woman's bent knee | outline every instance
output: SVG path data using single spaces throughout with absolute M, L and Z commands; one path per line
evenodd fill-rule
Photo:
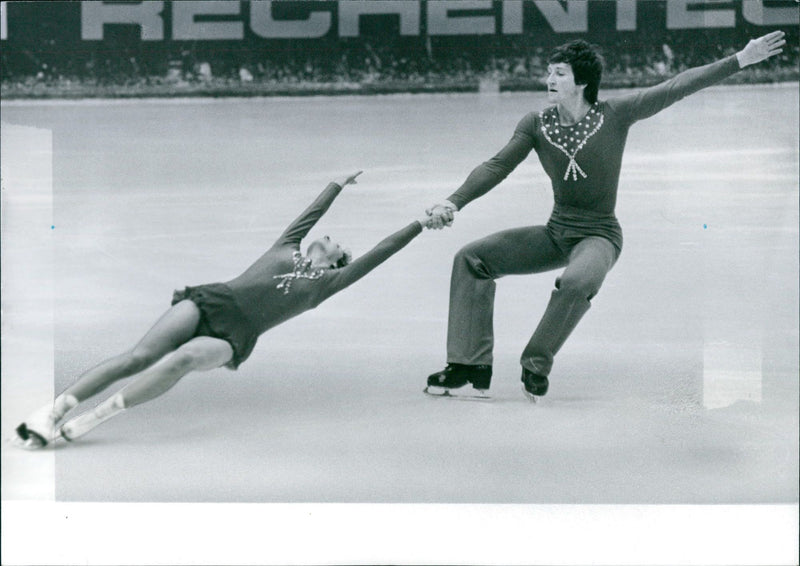
M 173 357 L 173 364 L 182 371 L 207 370 L 223 366 L 233 358 L 233 349 L 227 341 L 221 339 L 209 337 L 198 337 L 186 343 L 177 349 Z
M 163 357 L 156 352 L 141 348 L 137 348 L 132 351 L 124 355 L 124 365 L 126 373 L 133 374 L 138 373 L 146 369 Z

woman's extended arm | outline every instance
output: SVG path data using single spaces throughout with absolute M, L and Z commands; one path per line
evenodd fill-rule
M 292 222 L 278 239 L 273 247 L 290 244 L 299 246 L 300 242 L 308 233 L 329 208 L 332 203 L 344 187 L 349 184 L 356 184 L 356 179 L 363 171 L 359 171 L 337 181 L 331 182 L 305 211 Z
M 421 217 L 393 234 L 385 238 L 372 249 L 344 267 L 328 271 L 318 289 L 318 294 L 314 302 L 318 304 L 332 295 L 359 280 L 404 247 L 412 240 L 421 233 L 425 217 Z

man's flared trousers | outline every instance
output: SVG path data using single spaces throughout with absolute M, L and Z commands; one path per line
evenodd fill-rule
M 522 366 L 539 375 L 549 376 L 554 357 L 590 306 L 590 301 L 597 293 L 619 254 L 619 249 L 607 238 L 549 226 L 524 227 L 502 231 L 468 244 L 456 254 L 452 268 L 447 346 L 448 363 L 492 365 L 493 359 L 493 310 L 496 285 L 495 280 L 506 275 L 539 273 L 567 266 L 558 279 L 544 314 L 523 352 L 520 360 Z

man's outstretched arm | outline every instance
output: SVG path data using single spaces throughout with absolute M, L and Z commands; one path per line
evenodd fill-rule
M 444 201 L 434 204 L 428 208 L 428 213 L 433 217 L 428 227 L 435 229 L 439 229 L 452 224 L 455 212 L 461 210 L 465 205 L 490 191 L 509 175 L 529 154 L 535 148 L 535 140 L 532 134 L 536 130 L 534 113 L 529 113 L 518 123 L 513 135 L 507 144 L 493 157 L 474 168 L 460 187 Z
M 748 66 L 756 64 L 781 53 L 785 43 L 785 32 L 776 31 L 750 41 L 743 49 L 734 54 L 709 64 L 688 69 L 661 83 L 629 95 L 612 98 L 608 100 L 609 105 L 625 116 L 630 123 L 650 117 L 680 100 L 714 84 Z

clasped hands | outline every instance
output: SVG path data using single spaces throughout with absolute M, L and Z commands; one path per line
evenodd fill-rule
M 425 210 L 425 215 L 420 220 L 421 225 L 426 228 L 439 230 L 452 225 L 455 213 L 458 209 L 455 204 L 448 201 L 444 201 L 433 205 Z

